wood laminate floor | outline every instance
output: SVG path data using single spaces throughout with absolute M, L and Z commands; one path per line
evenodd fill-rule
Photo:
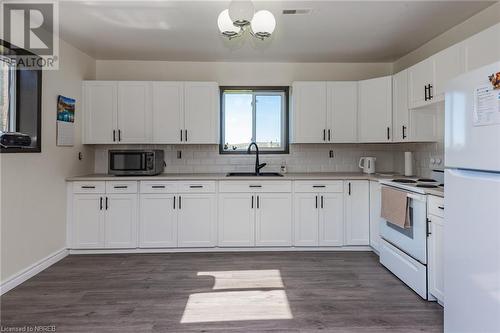
M 32 325 L 55 325 L 57 332 L 307 332 L 313 331 L 336 332 L 443 332 L 443 310 L 438 304 L 423 300 L 378 263 L 378 256 L 368 252 L 260 252 L 256 253 L 208 253 L 81 255 L 69 256 L 1 297 L 1 320 L 4 327 Z

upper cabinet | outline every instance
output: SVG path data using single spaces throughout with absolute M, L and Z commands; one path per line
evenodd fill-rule
M 218 143 L 218 121 L 219 117 L 218 86 L 213 82 L 171 82 L 111 81 L 85 81 L 83 85 L 84 101 L 84 131 L 83 144 L 111 144 L 115 143 L 142 144 L 152 143 L 159 144 L 177 144 L 181 143 L 212 144 Z
M 500 43 L 498 42 L 500 39 L 500 23 L 499 23 L 471 37 L 464 42 L 466 70 L 469 71 L 473 70 L 500 60 Z
M 292 134 L 292 143 L 323 143 L 346 142 L 357 142 L 357 82 L 344 81 L 340 82 L 309 81 L 311 82 L 294 82 L 292 88 L 292 121 L 293 125 Z
M 393 76 L 393 124 L 393 142 L 405 142 L 409 141 L 408 133 L 409 123 L 408 93 L 408 70 L 403 70 Z
M 392 138 L 392 76 L 377 78 L 358 82 L 359 91 L 358 126 L 359 142 L 391 142 Z

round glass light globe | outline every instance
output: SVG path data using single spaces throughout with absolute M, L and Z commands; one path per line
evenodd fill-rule
M 234 25 L 239 26 L 243 26 L 249 24 L 253 17 L 255 12 L 254 7 L 252 1 L 244 0 L 232 0 L 229 6 L 229 16 L 234 24 Z
M 276 25 L 276 21 L 273 14 L 267 10 L 259 10 L 254 16 L 251 22 L 251 27 L 254 34 L 260 37 L 268 37 L 274 32 Z
M 221 33 L 225 35 L 226 36 L 231 36 L 235 35 L 239 32 L 239 28 L 235 26 L 234 25 L 229 15 L 228 9 L 226 9 L 219 14 L 217 21 L 218 27 Z

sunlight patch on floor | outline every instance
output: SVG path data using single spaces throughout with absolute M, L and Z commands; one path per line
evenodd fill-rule
M 181 323 L 219 322 L 226 321 L 265 320 L 293 319 L 293 317 L 279 270 L 243 270 L 239 271 L 198 272 L 197 276 L 213 276 L 215 281 L 213 288 L 214 292 L 196 293 L 189 296 L 182 318 Z M 277 288 L 274 290 L 258 290 L 263 288 Z

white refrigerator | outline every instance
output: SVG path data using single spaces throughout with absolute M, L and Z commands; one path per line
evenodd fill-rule
M 500 61 L 464 74 L 451 82 L 447 87 L 445 101 L 445 215 L 444 242 L 444 331 L 451 333 L 469 332 L 496 333 L 500 332 L 500 89 L 494 89 L 488 77 L 500 71 Z

